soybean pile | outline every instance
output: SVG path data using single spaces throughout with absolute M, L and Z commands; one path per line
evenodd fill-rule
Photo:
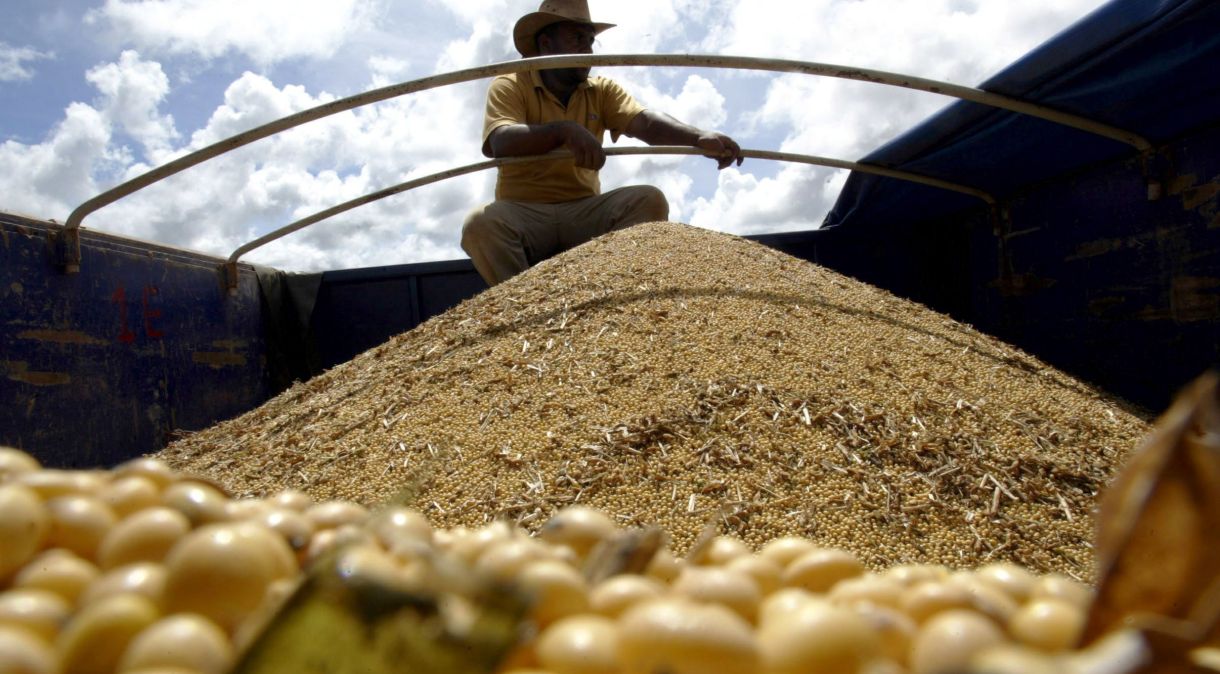
M 736 537 L 714 536 L 683 558 L 674 557 L 654 528 L 623 530 L 603 513 L 577 506 L 562 509 L 532 537 L 500 520 L 479 528 L 435 529 L 415 510 L 387 506 L 374 512 L 346 501 L 317 502 L 290 489 L 258 499 L 231 499 L 216 487 L 170 470 L 161 462 L 142 458 L 105 471 L 63 471 L 44 468 L 30 455 L 0 446 L 0 673 L 19 674 L 259 674 L 290 672 L 471 672 L 575 674 L 943 674 L 955 672 L 1042 674 L 1130 670 L 1131 648 L 1119 652 L 1105 643 L 1074 651 L 1094 599 L 1089 587 L 1053 573 L 1039 577 L 1009 563 L 953 572 L 943 566 L 907 565 L 868 574 L 855 556 L 798 538 L 774 539 L 754 554 Z
M 476 527 L 501 519 L 534 531 L 560 508 L 578 504 L 606 512 L 621 526 L 660 525 L 680 555 L 708 530 L 737 537 L 755 549 L 780 536 L 797 536 L 852 553 L 874 570 L 913 563 L 969 568 L 1003 561 L 1092 581 L 1095 498 L 1150 428 L 1141 412 L 996 339 L 913 302 L 745 239 L 675 223 L 650 223 L 608 235 L 550 259 L 326 373 L 294 386 L 256 410 L 175 442 L 157 455 L 174 469 L 214 479 L 237 496 L 253 497 L 296 488 L 319 500 L 343 499 L 371 506 L 390 502 L 416 508 L 437 527 Z

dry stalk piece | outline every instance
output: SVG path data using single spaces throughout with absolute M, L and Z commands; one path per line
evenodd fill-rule
M 1159 656 L 1184 658 L 1188 651 L 1214 641 L 1220 634 L 1220 539 L 1216 535 L 1220 524 L 1220 377 L 1211 373 L 1198 380 L 1180 396 L 1111 487 L 1102 501 L 1098 536 L 1099 588 L 1083 638 L 1086 644 L 1121 625 L 1143 627 Z

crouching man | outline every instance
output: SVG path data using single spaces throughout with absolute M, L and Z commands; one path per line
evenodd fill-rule
M 620 85 L 604 77 L 590 77 L 590 68 L 560 68 L 498 76 L 491 84 L 487 95 L 482 150 L 485 156 L 496 158 L 537 155 L 560 149 L 571 151 L 573 159 L 537 161 L 500 166 L 494 201 L 471 212 L 463 227 L 461 244 L 488 285 L 498 284 L 539 262 L 607 232 L 646 222 L 667 220 L 669 209 L 664 193 L 652 186 L 626 186 L 602 194 L 598 172 L 607 160 L 601 142 L 607 130 L 615 142 L 622 133 L 652 145 L 678 145 L 696 147 L 717 161 L 720 169 L 742 161 L 740 146 L 726 135 L 689 126 L 665 114 L 643 108 Z M 549 0 L 516 22 L 513 34 L 516 47 L 523 57 L 569 54 L 591 54 L 595 36 L 614 25 L 591 21 L 586 0 Z

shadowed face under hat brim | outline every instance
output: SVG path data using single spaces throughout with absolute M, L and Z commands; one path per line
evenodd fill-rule
M 513 31 L 514 43 L 518 51 L 525 57 L 533 57 L 539 55 L 535 39 L 538 32 L 550 25 L 563 22 L 572 22 L 592 26 L 596 35 L 616 26 L 615 24 L 587 21 L 549 12 L 536 12 L 524 16 L 516 24 Z

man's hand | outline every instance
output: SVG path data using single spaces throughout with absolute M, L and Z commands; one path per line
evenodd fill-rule
M 739 167 L 742 163 L 743 159 L 739 145 L 732 139 L 726 135 L 718 132 L 706 132 L 701 134 L 695 144 L 696 147 L 705 151 L 705 155 L 717 160 L 718 168 L 722 170 L 735 162 Z
M 722 133 L 702 130 L 679 121 L 666 114 L 646 109 L 632 119 L 624 132 L 629 136 L 638 138 L 651 145 L 672 145 L 691 146 L 701 150 L 707 156 L 717 160 L 719 169 L 727 168 L 735 162 L 740 166 L 743 160 L 740 147 L 733 139 Z
M 593 170 L 600 170 L 606 162 L 606 153 L 598 140 L 586 128 L 575 122 L 564 122 L 562 125 L 563 147 L 573 153 L 576 167 Z

